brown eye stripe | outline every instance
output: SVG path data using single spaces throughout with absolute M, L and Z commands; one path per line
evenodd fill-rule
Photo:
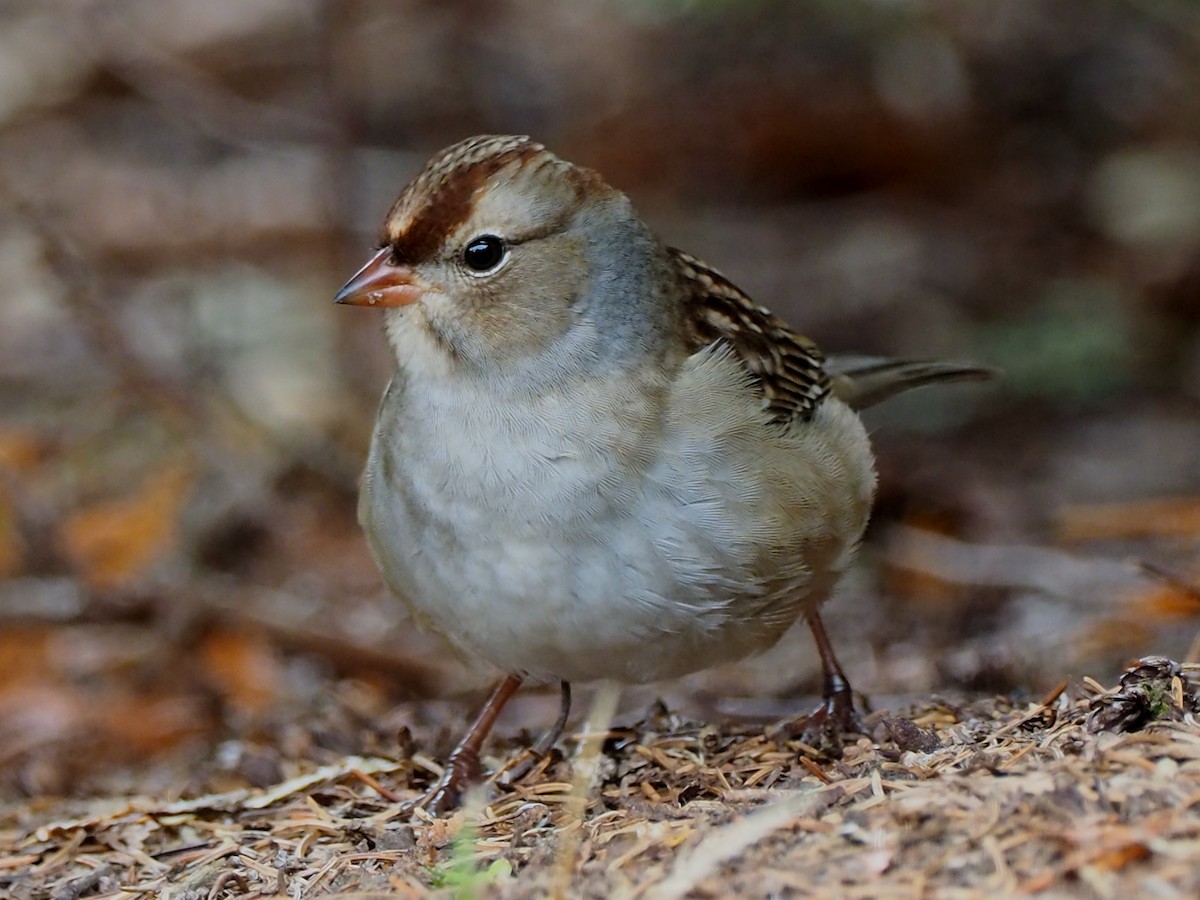
M 469 217 L 476 192 L 485 185 L 490 177 L 512 162 L 530 159 L 544 152 L 543 146 L 524 137 L 504 136 L 483 136 L 469 139 L 446 149 L 433 160 L 403 192 L 390 211 L 385 226 L 384 241 L 391 246 L 398 261 L 413 264 L 427 260 L 437 253 L 450 233 Z M 415 196 L 423 199 L 419 208 L 409 208 Z
M 824 356 L 812 341 L 790 330 L 785 323 L 765 308 L 756 304 L 743 292 L 718 272 L 689 254 L 669 247 L 670 253 L 689 289 L 687 320 L 694 350 L 720 340 L 729 343 L 762 390 L 764 406 L 777 421 L 808 420 L 830 392 L 830 380 L 824 369 Z

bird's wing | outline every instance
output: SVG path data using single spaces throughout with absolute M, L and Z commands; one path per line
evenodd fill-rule
M 671 255 L 687 288 L 685 318 L 693 348 L 697 350 L 716 342 L 724 342 L 731 346 L 762 392 L 764 406 L 776 421 L 809 420 L 831 389 L 830 379 L 824 368 L 824 357 L 814 342 L 794 331 L 767 309 L 753 302 L 744 292 L 713 268 L 685 252 L 670 247 Z

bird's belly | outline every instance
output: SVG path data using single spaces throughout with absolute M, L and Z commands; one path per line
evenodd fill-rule
M 571 681 L 602 679 L 641 682 L 673 677 L 749 655 L 772 645 L 802 611 L 824 600 L 850 559 L 867 520 L 874 478 L 869 444 L 856 415 L 831 402 L 802 431 L 766 431 L 748 412 L 743 423 L 715 411 L 712 422 L 699 399 L 650 435 L 629 429 L 606 440 L 562 445 L 563 427 L 458 430 L 453 441 L 437 435 L 423 437 L 421 419 L 378 429 L 363 484 L 359 514 L 385 579 L 421 623 L 503 670 Z
M 707 538 L 686 539 L 687 527 L 679 522 L 671 529 L 670 548 L 650 530 L 648 519 L 635 515 L 586 523 L 589 527 L 557 528 L 534 534 L 509 522 L 486 533 L 448 525 L 430 526 L 427 515 L 414 516 L 401 504 L 389 503 L 395 533 L 411 535 L 424 528 L 424 537 L 398 554 L 396 543 L 375 550 L 394 589 L 406 601 L 418 621 L 503 670 L 525 672 L 537 677 L 581 681 L 608 678 L 634 683 L 674 677 L 763 649 L 773 643 L 795 616 L 754 617 L 763 602 L 763 588 L 748 573 L 745 585 L 733 583 L 727 563 L 706 547 Z M 680 573 L 672 561 L 682 556 L 695 564 L 693 573 Z

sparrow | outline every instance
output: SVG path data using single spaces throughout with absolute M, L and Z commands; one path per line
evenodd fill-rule
M 501 709 L 526 678 L 560 683 L 563 709 L 545 744 L 558 737 L 570 708 L 570 683 L 607 679 L 633 684 L 672 678 L 764 651 L 802 616 L 812 631 L 824 671 L 823 705 L 802 720 L 807 728 L 838 734 L 859 729 L 851 690 L 818 614 L 855 554 L 871 510 L 876 480 L 871 444 L 856 409 L 929 382 L 989 377 L 989 370 L 964 364 L 855 358 L 827 361 L 817 347 L 697 257 L 664 244 L 622 194 L 592 170 L 567 162 L 525 136 L 477 136 L 439 152 L 401 193 L 387 216 L 378 250 L 335 296 L 339 304 L 380 308 L 397 367 L 380 403 L 360 493 L 359 518 L 383 578 L 418 623 L 504 674 L 422 805 L 436 813 L 451 808 L 480 773 L 479 752 Z

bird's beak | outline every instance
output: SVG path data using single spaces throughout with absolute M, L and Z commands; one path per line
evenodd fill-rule
M 391 308 L 410 304 L 419 300 L 427 290 L 426 286 L 409 266 L 392 262 L 392 248 L 385 247 L 380 250 L 347 282 L 334 298 L 334 302 L 340 304 Z

